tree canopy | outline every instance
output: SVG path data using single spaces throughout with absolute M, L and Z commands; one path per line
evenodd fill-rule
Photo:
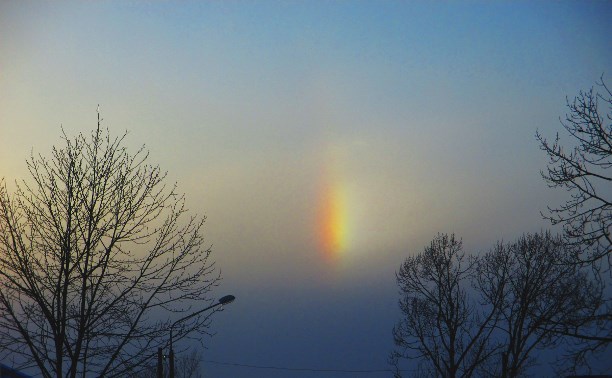
M 32 154 L 27 164 L 32 179 L 18 183 L 15 193 L 9 194 L 6 184 L 0 185 L 0 352 L 5 361 L 10 357 L 19 367 L 37 367 L 44 377 L 74 377 L 78 375 L 123 376 L 154 360 L 157 348 L 167 345 L 169 320 L 173 313 L 185 314 L 211 303 L 210 292 L 219 283 L 220 277 L 210 257 L 211 250 L 203 238 L 204 217 L 189 215 L 183 196 L 178 193 L 176 185 L 167 185 L 165 173 L 158 167 L 147 163 L 148 153 L 143 147 L 131 155 L 123 144 L 126 135 L 115 137 L 101 127 L 99 112 L 97 126 L 88 137 L 82 134 L 70 139 L 64 132 L 62 147 L 53 147 L 50 157 Z M 200 314 L 174 330 L 175 341 L 193 332 L 206 335 L 211 314 Z

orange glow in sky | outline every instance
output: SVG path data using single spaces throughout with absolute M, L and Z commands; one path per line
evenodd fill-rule
M 322 192 L 319 199 L 318 214 L 318 222 L 319 242 L 320 248 L 328 261 L 337 261 L 346 247 L 347 222 L 346 215 L 346 200 L 342 186 L 338 183 L 333 183 L 327 185 Z

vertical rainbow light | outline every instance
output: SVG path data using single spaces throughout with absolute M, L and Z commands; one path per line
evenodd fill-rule
M 332 177 L 327 177 L 328 182 L 324 184 L 319 195 L 317 225 L 319 246 L 326 259 L 331 262 L 336 262 L 347 247 L 348 234 L 347 223 L 347 200 L 346 189 L 342 182 Z

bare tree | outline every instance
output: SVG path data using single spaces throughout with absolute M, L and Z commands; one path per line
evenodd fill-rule
M 27 163 L 32 180 L 18 184 L 15 194 L 9 195 L 6 185 L 0 185 L 0 352 L 3 358 L 13 358 L 24 367 L 38 367 L 43 377 L 109 376 L 124 376 L 154 360 L 157 348 L 166 346 L 171 314 L 191 312 L 191 306 L 210 303 L 209 294 L 220 278 L 209 257 L 211 251 L 204 243 L 202 233 L 204 218 L 188 215 L 183 196 L 177 193 L 176 186 L 166 187 L 164 174 L 159 167 L 147 164 L 148 153 L 142 148 L 131 156 L 122 144 L 125 136 L 114 138 L 100 128 L 100 116 L 98 112 L 98 125 L 88 139 L 81 134 L 72 140 L 65 135 L 63 148 L 53 148 L 51 158 L 33 154 Z M 208 314 L 195 317 L 175 332 L 175 341 L 193 332 L 202 336 L 206 333 L 211 318 Z
M 564 234 L 568 242 L 577 248 L 568 263 L 579 264 L 590 264 L 596 276 L 604 286 L 609 287 L 612 274 L 612 177 L 610 169 L 612 165 L 612 93 L 602 78 L 596 87 L 586 92 L 581 91 L 572 102 L 566 101 L 569 112 L 561 123 L 570 138 L 564 147 L 558 134 L 552 143 L 539 134 L 535 133 L 541 148 L 549 157 L 548 168 L 541 174 L 551 188 L 565 188 L 570 194 L 570 198 L 558 208 L 548 208 L 548 213 L 543 216 L 554 224 L 563 225 Z M 572 336 L 580 345 L 574 356 L 578 362 L 585 362 L 587 355 L 601 351 L 608 347 L 612 341 L 612 301 L 607 290 L 602 293 L 602 304 L 597 312 L 578 321 L 573 325 L 559 326 L 558 331 L 565 335 Z
M 202 376 L 200 369 L 201 354 L 197 350 L 193 350 L 189 355 L 180 357 L 177 360 L 176 372 L 177 372 L 176 376 L 179 378 L 201 378 Z
M 581 247 L 580 262 L 599 262 L 603 259 L 607 260 L 607 268 L 609 270 L 612 256 L 612 175 L 609 169 L 612 165 L 612 93 L 602 80 L 598 83 L 599 91 L 590 90 L 579 94 L 572 102 L 566 102 L 570 112 L 561 123 L 570 138 L 569 145 L 563 146 L 558 133 L 553 142 L 549 141 L 538 132 L 536 136 L 542 149 L 549 157 L 548 168 L 541 174 L 550 187 L 565 188 L 570 194 L 570 198 L 562 205 L 556 208 L 550 208 L 544 216 L 554 224 L 563 224 L 565 234 L 570 242 Z
M 537 351 L 558 346 L 563 342 L 576 340 L 575 329 L 592 330 L 591 336 L 584 333 L 579 341 L 602 341 L 601 328 L 609 327 L 609 322 L 600 322 L 596 328 L 591 322 L 603 305 L 602 294 L 604 287 L 591 270 L 580 265 L 566 263 L 574 247 L 567 244 L 565 238 L 552 236 L 547 232 L 528 234 L 511 243 L 499 243 L 486 254 L 467 258 L 463 255 L 461 242 L 452 235 L 439 234 L 421 254 L 407 258 L 396 275 L 401 294 L 400 305 L 403 318 L 393 330 L 394 340 L 398 348 L 392 353 L 390 362 L 395 366 L 395 375 L 400 376 L 399 360 L 404 358 L 418 361 L 419 376 L 442 377 L 517 377 L 525 374 L 536 358 Z M 577 343 L 574 356 L 582 357 L 592 344 Z M 470 299 L 470 292 L 478 301 Z
M 176 378 L 203 378 L 201 364 L 202 354 L 196 350 L 192 350 L 188 355 L 182 355 L 176 358 L 175 375 Z M 148 364 L 139 371 L 129 375 L 129 378 L 148 378 L 155 377 L 157 372 L 157 366 L 154 364 Z M 170 377 L 168 359 L 166 358 L 163 365 L 163 374 L 164 378 Z
M 473 262 L 465 260 L 462 250 L 462 242 L 453 235 L 439 234 L 421 254 L 407 258 L 396 275 L 401 295 L 399 305 L 404 317 L 393 330 L 395 344 L 398 348 L 392 353 L 391 362 L 397 364 L 399 358 L 416 359 L 422 361 L 431 376 L 450 377 L 469 377 L 474 376 L 483 363 L 492 356 L 496 349 L 491 344 L 489 338 L 494 328 L 495 316 L 497 306 L 480 306 L 470 300 L 466 287 L 470 281 L 474 267 Z
M 534 360 L 534 352 L 538 349 L 554 347 L 560 343 L 565 335 L 558 330 L 578 325 L 595 313 L 601 304 L 601 286 L 587 276 L 589 272 L 574 264 L 564 264 L 569 248 L 561 237 L 553 237 L 550 233 L 526 234 L 515 242 L 506 244 L 499 243 L 479 260 L 475 282 L 475 286 L 485 302 L 492 303 L 502 299 L 497 307 L 499 319 L 495 327 L 501 332 L 494 337 L 501 342 L 498 358 L 498 371 L 496 375 L 504 378 L 521 376 Z

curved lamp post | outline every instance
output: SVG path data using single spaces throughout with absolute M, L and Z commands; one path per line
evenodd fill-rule
M 173 330 L 176 325 L 181 322 L 185 321 L 198 315 L 205 311 L 209 310 L 213 308 L 231 303 L 235 300 L 235 296 L 231 295 L 227 295 L 220 298 L 217 303 L 191 314 L 177 320 L 170 326 L 170 340 L 169 363 L 169 374 L 170 378 L 174 378 L 174 363 L 173 340 Z M 163 375 L 160 360 L 158 363 L 158 377 Z

